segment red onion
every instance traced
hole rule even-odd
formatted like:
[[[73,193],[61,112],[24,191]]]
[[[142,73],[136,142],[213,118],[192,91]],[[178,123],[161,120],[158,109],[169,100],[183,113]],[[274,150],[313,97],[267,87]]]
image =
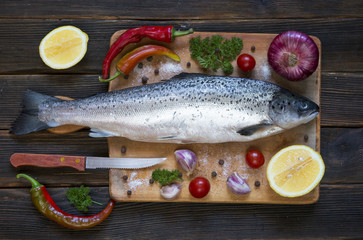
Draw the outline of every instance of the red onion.
[[[196,167],[197,163],[197,158],[194,152],[191,151],[186,149],[182,149],[174,152],[175,158],[177,162],[180,166],[182,169],[186,171],[188,176],[193,172]]]
[[[182,187],[182,185],[178,183],[179,184],[174,184],[163,186],[160,190],[161,196],[166,199],[168,200],[172,200],[176,198],[177,198],[181,191]]]
[[[241,175],[240,175],[236,172],[234,172],[228,176],[227,181],[227,185],[231,192],[232,192],[235,194],[242,195],[247,194],[251,192],[251,190],[248,184],[245,179],[243,179]]]
[[[305,79],[313,73],[316,69],[318,65],[319,59],[319,51],[317,46],[313,40],[307,35],[303,33],[295,31],[286,31],[276,36],[273,40],[269,48],[268,53],[268,61],[272,68],[279,74],[287,79],[291,81],[300,81]]]

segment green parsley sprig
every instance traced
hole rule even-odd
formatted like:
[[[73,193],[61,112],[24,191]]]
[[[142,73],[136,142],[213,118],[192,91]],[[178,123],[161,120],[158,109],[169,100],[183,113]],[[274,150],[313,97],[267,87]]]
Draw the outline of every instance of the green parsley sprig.
[[[85,187],[82,185],[78,188],[79,187],[70,188],[67,190],[66,195],[69,201],[80,211],[86,212],[88,211],[88,207],[92,205],[94,203],[100,205],[102,205],[103,204],[92,200],[90,196],[89,195],[89,191],[90,191],[89,187]]]
[[[157,169],[152,172],[152,178],[153,180],[159,182],[162,186],[171,184],[176,181],[180,181],[184,180],[179,176],[181,176],[181,172],[178,170],[172,170],[172,171],[165,169]]]
[[[243,41],[239,38],[233,36],[231,40],[225,39],[219,35],[214,35],[210,37],[206,37],[202,41],[200,36],[191,39],[189,48],[191,53],[191,57],[199,62],[200,65],[205,69],[211,69],[216,72],[220,67],[227,74],[233,73],[233,67],[231,63],[238,55],[241,51],[243,47]]]

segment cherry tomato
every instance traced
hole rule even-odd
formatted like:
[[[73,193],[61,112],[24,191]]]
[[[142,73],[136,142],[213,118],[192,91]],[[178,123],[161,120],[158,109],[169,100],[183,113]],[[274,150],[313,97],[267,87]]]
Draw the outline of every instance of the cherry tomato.
[[[256,62],[254,58],[251,55],[247,54],[242,54],[238,57],[237,62],[237,64],[240,69],[244,72],[247,72],[253,70],[256,64]]]
[[[192,196],[196,198],[202,198],[207,195],[210,189],[210,184],[208,180],[206,178],[202,177],[196,177],[190,182],[189,186],[189,190]]]
[[[248,165],[252,168],[258,168],[262,166],[264,164],[265,160],[263,155],[260,151],[256,150],[251,150],[247,152],[246,157],[246,161]]]

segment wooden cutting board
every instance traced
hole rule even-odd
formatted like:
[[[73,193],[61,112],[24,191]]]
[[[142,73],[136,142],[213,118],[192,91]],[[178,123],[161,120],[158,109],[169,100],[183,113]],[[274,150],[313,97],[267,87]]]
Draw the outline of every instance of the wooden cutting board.
[[[150,184],[149,180],[153,170],[158,168],[179,169],[183,173],[182,191],[179,197],[172,201],[179,202],[237,203],[299,204],[307,204],[316,202],[319,197],[319,186],[307,195],[295,198],[281,197],[270,188],[266,176],[266,167],[272,156],[281,149],[290,145],[297,144],[307,145],[318,151],[320,150],[320,114],[316,119],[306,124],[280,134],[251,142],[243,143],[197,144],[190,144],[184,145],[176,144],[146,143],[133,141],[123,138],[113,137],[108,139],[110,157],[167,157],[166,161],[154,167],[136,170],[128,170],[110,169],[110,196],[117,201],[166,202],[160,195],[160,187],[158,183]],[[237,68],[235,60],[232,64],[235,68],[231,76],[252,78],[272,82],[307,97],[320,105],[321,66],[320,61],[317,71],[306,80],[299,82],[290,82],[282,78],[271,69],[267,62],[267,51],[270,44],[276,34],[219,33],[215,32],[197,32],[193,34],[177,38],[173,43],[168,44],[145,39],[141,43],[129,45],[112,63],[110,76],[116,72],[115,65],[120,57],[135,47],[146,44],[156,44],[165,46],[176,52],[182,60],[178,63],[165,57],[154,56],[151,62],[144,59],[142,68],[136,67],[129,75],[128,80],[121,76],[109,84],[109,91],[141,85],[142,76],[149,78],[148,83],[158,82],[163,79],[168,79],[181,72],[202,73],[217,75],[224,75],[221,69],[217,72],[205,71],[190,57],[189,46],[189,40],[194,37],[200,36],[204,38],[211,35],[218,34],[228,39],[235,37],[242,38],[244,46],[241,53],[248,53],[254,56],[256,63],[255,69],[249,73],[243,73]],[[196,153],[198,160],[198,165],[192,176],[188,177],[178,166],[173,155],[176,149],[190,149]],[[252,190],[250,194],[243,196],[238,196],[229,192],[226,185],[226,179],[234,170],[246,178],[248,183]],[[197,176],[202,176],[210,180],[211,186],[209,194],[200,200],[191,196],[188,189],[190,180]],[[246,150],[257,147],[264,154],[266,162],[260,169],[254,169],[249,168],[245,161]],[[115,33],[110,40],[111,44],[125,31],[121,30]],[[319,48],[321,53],[321,44],[319,38],[313,37]],[[254,181],[260,181],[260,186],[255,188]],[[219,165],[219,159],[224,159],[224,165]],[[213,171],[218,172],[216,177],[210,176]],[[155,68],[159,68],[159,75],[154,74]],[[126,153],[121,152],[122,147],[126,147]],[[255,46],[255,51],[251,52],[251,46]],[[128,176],[127,181],[123,180],[124,175]],[[131,195],[126,194],[128,190],[132,191]],[[191,66],[187,67],[189,61]]]

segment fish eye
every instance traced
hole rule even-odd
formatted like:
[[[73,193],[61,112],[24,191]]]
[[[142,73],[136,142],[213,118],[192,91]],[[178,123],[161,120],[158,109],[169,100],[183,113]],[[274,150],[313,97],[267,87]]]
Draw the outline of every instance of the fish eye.
[[[304,102],[300,104],[301,109],[307,109],[308,105],[308,104]]]

